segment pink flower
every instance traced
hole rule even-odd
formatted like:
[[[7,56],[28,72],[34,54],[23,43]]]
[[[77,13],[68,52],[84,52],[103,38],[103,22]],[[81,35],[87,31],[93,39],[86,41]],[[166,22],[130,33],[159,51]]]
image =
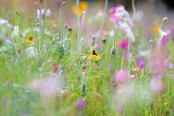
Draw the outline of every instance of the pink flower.
[[[172,69],[174,65],[171,63],[169,63],[169,68]]]
[[[116,108],[119,113],[122,113],[122,104],[117,105],[117,108]]]
[[[160,92],[164,92],[165,88],[165,83],[160,80],[153,78],[150,83],[150,84],[152,91],[157,93]]]
[[[133,70],[136,74],[140,69],[139,67],[135,67],[135,69]]]
[[[111,14],[110,19],[110,21],[115,22],[119,20],[119,17],[114,14]]]
[[[120,42],[119,46],[120,46],[122,50],[127,49],[128,45],[128,39],[124,39]]]
[[[134,75],[130,75],[129,79],[130,78],[133,82],[133,78],[136,76]]]
[[[98,11],[97,16],[101,17],[103,14],[104,13],[103,10],[99,10],[99,13]]]
[[[9,84],[9,80],[6,80],[6,84]]]
[[[59,69],[55,66],[54,65],[53,72],[54,73],[56,73],[58,70]]]
[[[10,37],[8,35],[6,39],[6,40],[10,41]]]
[[[120,70],[116,76],[116,80],[119,82],[125,82],[127,78],[127,73],[125,71],[121,70]]]
[[[166,41],[167,43],[169,39],[166,37],[161,40],[161,44],[164,45],[166,44]]]
[[[170,75],[169,78],[173,78],[173,75]]]

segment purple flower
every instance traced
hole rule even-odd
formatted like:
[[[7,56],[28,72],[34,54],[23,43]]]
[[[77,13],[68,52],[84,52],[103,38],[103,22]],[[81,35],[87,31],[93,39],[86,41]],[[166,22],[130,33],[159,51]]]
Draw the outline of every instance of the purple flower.
[[[82,99],[81,100],[77,100],[77,106],[79,109],[87,107],[86,106],[86,101]]]
[[[144,60],[140,60],[139,62],[139,66],[142,70],[143,67],[145,67],[145,61]]]
[[[118,104],[116,108],[119,113],[122,113],[122,104]]]
[[[111,70],[112,69],[112,65],[108,65],[107,68],[107,70]]]
[[[112,85],[114,89],[117,85],[117,83],[113,84]]]
[[[174,64],[170,63],[169,64],[169,68],[172,69],[174,65]]]
[[[128,39],[124,39],[120,42],[119,46],[120,46],[122,50],[127,49],[128,45]]]
[[[47,17],[51,15],[51,10],[49,9],[47,9],[46,13],[44,8],[43,10],[42,8],[41,12],[40,9],[37,9],[37,18],[41,18],[42,14],[43,16],[45,12],[45,17]]]
[[[20,55],[21,52],[19,48],[17,51]]]

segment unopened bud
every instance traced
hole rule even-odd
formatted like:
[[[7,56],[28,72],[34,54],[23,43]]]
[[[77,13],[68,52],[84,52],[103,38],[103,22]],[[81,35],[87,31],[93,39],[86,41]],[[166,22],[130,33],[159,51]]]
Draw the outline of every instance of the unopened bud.
[[[117,54],[116,47],[114,46],[112,47],[110,52],[112,56],[115,56]]]
[[[67,30],[68,28],[68,24],[65,24],[64,26]]]
[[[106,43],[106,39],[102,39],[102,42],[105,43]]]
[[[162,21],[162,23],[166,22],[168,19],[168,17],[165,17]]]
[[[63,1],[62,6],[65,6],[66,2],[64,2]]]
[[[151,39],[150,38],[149,43],[153,44],[151,43],[155,42]]]
[[[70,28],[69,26],[68,29],[71,33],[72,29],[71,26]]]

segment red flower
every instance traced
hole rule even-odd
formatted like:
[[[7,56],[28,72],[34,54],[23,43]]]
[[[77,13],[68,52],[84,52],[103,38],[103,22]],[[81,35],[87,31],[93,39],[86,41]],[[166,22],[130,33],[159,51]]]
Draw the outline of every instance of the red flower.
[[[54,73],[56,73],[58,70],[59,69],[55,66],[54,65],[53,72]]]

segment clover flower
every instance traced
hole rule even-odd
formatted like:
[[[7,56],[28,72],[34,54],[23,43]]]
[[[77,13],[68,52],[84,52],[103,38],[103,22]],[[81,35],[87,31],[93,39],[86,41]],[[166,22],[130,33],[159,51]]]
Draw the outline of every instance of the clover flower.
[[[79,109],[85,108],[86,106],[86,101],[82,99],[81,100],[77,100],[77,103],[76,104]]]
[[[135,76],[136,75],[130,75],[129,79],[130,78],[133,82],[133,80]]]
[[[140,69],[139,67],[135,67],[135,69],[133,70],[136,74]]]

